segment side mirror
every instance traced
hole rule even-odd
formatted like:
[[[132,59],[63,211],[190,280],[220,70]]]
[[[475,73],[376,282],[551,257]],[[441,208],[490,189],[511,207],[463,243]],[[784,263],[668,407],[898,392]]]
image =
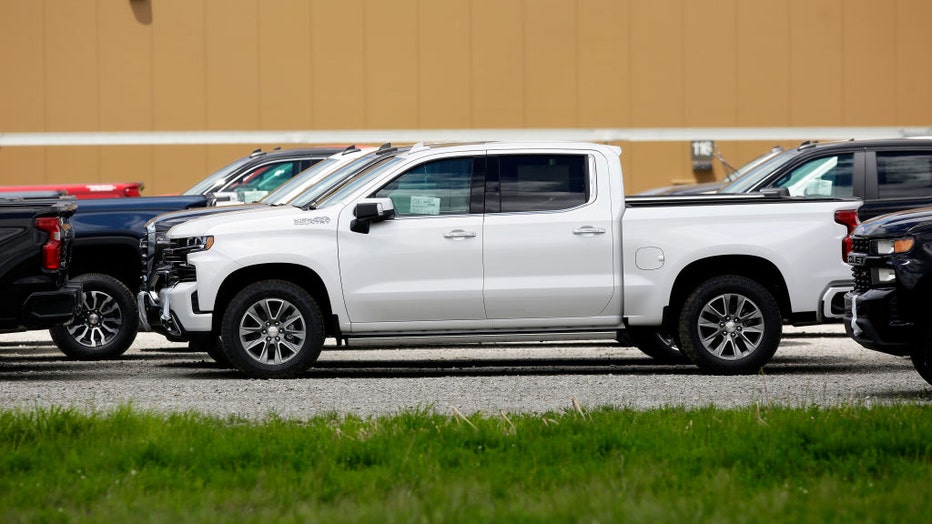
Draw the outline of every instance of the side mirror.
[[[387,220],[393,218],[395,214],[393,202],[390,198],[372,198],[362,200],[357,203],[354,209],[354,218],[350,225],[351,231],[364,234],[368,234],[370,229],[370,224]]]

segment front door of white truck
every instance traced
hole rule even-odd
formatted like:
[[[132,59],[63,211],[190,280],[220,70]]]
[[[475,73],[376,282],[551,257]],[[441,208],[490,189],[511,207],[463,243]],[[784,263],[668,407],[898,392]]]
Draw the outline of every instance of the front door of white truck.
[[[487,317],[499,327],[532,327],[535,320],[546,321],[545,325],[553,325],[552,319],[565,318],[568,326],[591,322],[603,315],[613,296],[615,285],[615,273],[613,235],[614,224],[609,187],[597,188],[595,183],[596,157],[584,154],[540,153],[496,155],[490,152],[484,231],[484,299]],[[615,317],[605,322],[618,322]],[[604,191],[600,198],[597,189]]]
[[[482,216],[480,207],[471,213],[470,203],[473,196],[473,177],[483,177],[484,156],[443,159],[426,162],[404,172],[369,196],[377,198],[389,198],[394,202],[395,218],[372,225],[367,234],[340,230],[339,255],[345,302],[354,331],[408,331],[431,330],[434,322],[443,321],[446,330],[456,320],[464,329],[480,327],[485,321],[482,292]]]

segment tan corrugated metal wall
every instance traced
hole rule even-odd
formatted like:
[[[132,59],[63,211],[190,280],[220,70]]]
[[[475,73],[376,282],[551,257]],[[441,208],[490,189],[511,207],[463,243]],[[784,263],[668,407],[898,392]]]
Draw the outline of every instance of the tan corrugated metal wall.
[[[0,0],[0,132],[463,128],[586,128],[756,126],[928,126],[932,121],[928,87],[932,82],[931,2],[921,0],[353,0]],[[0,150],[0,184],[144,180],[149,195],[182,190],[210,171],[249,151],[250,146],[94,146],[90,147],[10,147]],[[622,154],[630,191],[692,177],[687,143],[629,143]],[[719,143],[726,158],[738,164],[772,146],[771,142]]]

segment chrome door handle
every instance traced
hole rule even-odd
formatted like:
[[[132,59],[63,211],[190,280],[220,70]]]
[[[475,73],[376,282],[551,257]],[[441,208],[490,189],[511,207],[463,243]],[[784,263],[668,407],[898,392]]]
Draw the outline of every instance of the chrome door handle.
[[[584,235],[582,236],[591,235],[598,235],[603,234],[607,231],[603,228],[598,228],[590,226],[586,226],[575,229],[573,232],[576,235]]]
[[[475,232],[466,231],[464,230],[456,229],[444,234],[444,238],[450,239],[454,239],[473,238],[477,236]]]

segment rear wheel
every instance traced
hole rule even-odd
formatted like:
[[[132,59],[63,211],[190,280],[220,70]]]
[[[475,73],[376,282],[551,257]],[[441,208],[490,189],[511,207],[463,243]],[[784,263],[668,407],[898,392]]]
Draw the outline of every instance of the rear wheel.
[[[770,360],[777,349],[782,333],[782,320],[778,304],[769,291],[757,282],[743,276],[727,275],[712,278],[704,282],[689,295],[681,311],[678,329],[681,350],[705,372],[725,374],[741,374],[756,373]]]
[[[52,340],[65,355],[80,360],[99,360],[115,358],[126,352],[135,340],[138,328],[138,318],[136,305],[131,292],[120,280],[105,274],[90,273],[74,277],[71,281],[82,283],[82,301],[71,323],[49,329]]]
[[[318,358],[324,342],[324,333],[322,317],[317,303],[304,289],[293,283],[280,280],[266,280],[249,285],[237,294],[226,309],[223,317],[221,333],[223,351],[232,364],[250,377],[257,378],[293,378],[307,370]]]

